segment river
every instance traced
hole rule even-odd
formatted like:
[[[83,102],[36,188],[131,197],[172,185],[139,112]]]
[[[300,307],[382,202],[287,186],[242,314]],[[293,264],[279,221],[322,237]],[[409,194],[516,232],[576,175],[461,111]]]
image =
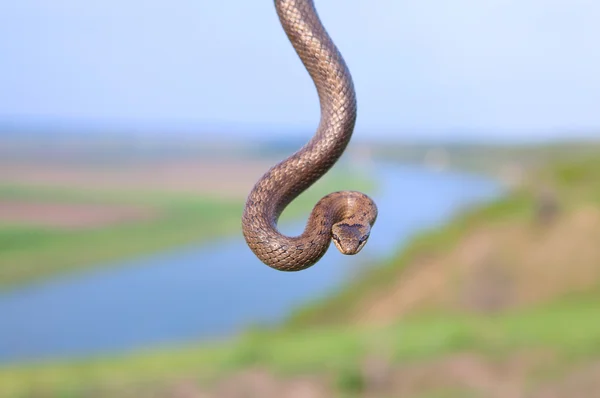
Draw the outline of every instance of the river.
[[[273,270],[260,263],[246,246],[241,235],[215,244],[185,247],[119,264],[58,277],[0,294],[0,363],[10,363],[126,352],[132,350],[209,339],[228,338],[252,324],[271,324],[282,321],[291,311],[307,302],[324,296],[353,276],[359,270],[394,254],[416,233],[446,221],[459,210],[474,203],[492,199],[502,193],[498,184],[491,180],[467,174],[431,171],[423,168],[376,163],[373,175],[377,176],[379,188],[373,196],[379,208],[379,217],[366,246],[358,256],[342,256],[332,245],[328,253],[313,267],[298,273],[285,273]],[[299,233],[303,224],[283,226],[285,233]]]

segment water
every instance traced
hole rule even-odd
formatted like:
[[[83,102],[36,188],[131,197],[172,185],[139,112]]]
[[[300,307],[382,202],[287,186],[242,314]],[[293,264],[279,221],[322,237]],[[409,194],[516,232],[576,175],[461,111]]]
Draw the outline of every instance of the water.
[[[0,294],[0,362],[15,362],[122,352],[144,347],[206,339],[227,337],[251,324],[268,324],[280,321],[294,309],[306,302],[323,296],[334,288],[339,286],[358,269],[397,252],[412,234],[446,220],[459,209],[475,202],[490,199],[501,193],[499,187],[492,181],[464,174],[438,173],[417,168],[377,163],[374,173],[380,181],[380,189],[373,197],[378,205],[380,215],[367,245],[357,257],[342,256],[332,245],[328,253],[313,267],[298,273],[284,273],[270,269],[259,262],[245,245],[241,235],[219,244],[179,249],[113,266],[61,277],[5,293]],[[283,228],[285,233],[299,233],[304,226],[300,224]]]

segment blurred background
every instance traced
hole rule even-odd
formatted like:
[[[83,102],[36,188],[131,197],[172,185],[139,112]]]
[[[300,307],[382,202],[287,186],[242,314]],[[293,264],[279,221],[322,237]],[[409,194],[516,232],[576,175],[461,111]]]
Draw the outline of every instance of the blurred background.
[[[255,182],[269,167],[298,150],[313,134],[319,122],[319,105],[314,86],[279,25],[273,2],[129,1],[90,2],[22,0],[0,4],[0,378],[0,397],[438,397],[596,397],[600,388],[600,148],[599,5],[589,1],[456,1],[451,3],[406,1],[315,1],[322,20],[347,61],[355,82],[359,109],[355,133],[346,153],[328,174],[290,205],[281,219],[282,232],[300,234],[311,208],[322,196],[334,190],[360,190],[375,198],[380,214],[365,250],[349,258],[332,249],[317,265],[298,273],[280,273],[261,264],[244,243],[240,226],[244,200]]]

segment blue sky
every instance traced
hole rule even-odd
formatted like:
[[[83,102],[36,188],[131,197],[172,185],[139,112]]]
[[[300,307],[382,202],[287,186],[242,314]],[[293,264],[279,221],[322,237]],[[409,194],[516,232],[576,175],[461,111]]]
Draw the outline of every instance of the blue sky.
[[[314,87],[279,25],[272,0],[205,1],[201,0],[139,1],[18,0],[1,2],[0,16],[0,120],[87,120],[119,125],[188,127],[202,132],[204,127],[229,126],[248,131],[281,134],[282,127],[314,129],[320,112]],[[600,130],[600,3],[593,0],[456,0],[451,2],[424,0],[315,0],[322,19],[349,64],[357,88],[359,109],[356,133],[384,135],[470,135],[476,137],[540,137]]]

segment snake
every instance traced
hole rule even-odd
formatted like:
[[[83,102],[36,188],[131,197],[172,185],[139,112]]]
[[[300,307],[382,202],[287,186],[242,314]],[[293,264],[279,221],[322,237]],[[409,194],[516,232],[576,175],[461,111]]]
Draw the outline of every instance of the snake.
[[[337,191],[325,196],[313,207],[303,232],[298,236],[288,236],[281,233],[277,226],[280,215],[291,202],[315,183],[331,169],[347,148],[356,124],[357,105],[355,88],[348,66],[323,25],[312,0],[275,0],[275,8],[284,31],[316,87],[320,105],[320,122],[314,135],[302,148],[270,168],[254,185],[246,200],[242,217],[242,230],[246,243],[259,260],[271,268],[281,271],[299,271],[309,268],[320,260],[327,251],[332,241],[343,255],[354,255],[361,251],[368,239],[378,214],[377,206],[369,196],[357,191]]]

